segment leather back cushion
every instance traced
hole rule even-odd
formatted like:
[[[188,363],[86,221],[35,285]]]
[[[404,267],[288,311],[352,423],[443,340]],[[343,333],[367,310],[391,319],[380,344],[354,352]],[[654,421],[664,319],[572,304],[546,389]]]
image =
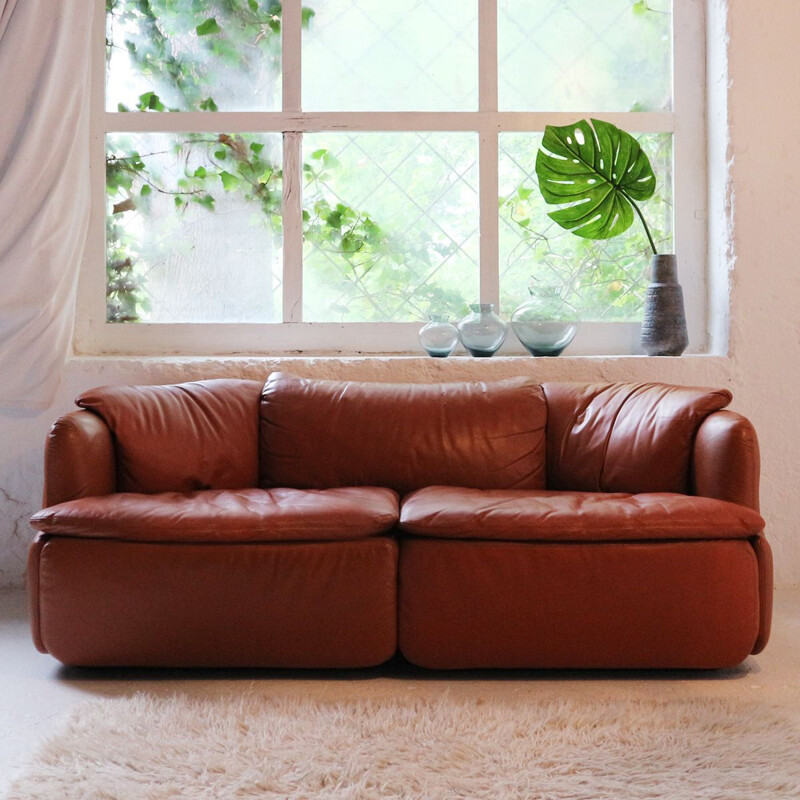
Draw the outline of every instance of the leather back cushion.
[[[260,485],[265,488],[280,486],[311,489],[363,485],[390,487],[402,494],[431,485],[451,485],[478,488],[544,489],[546,461],[545,444],[546,406],[540,385],[523,378],[487,383],[411,384],[359,383],[303,379],[275,372],[264,386],[261,409],[260,460]]]
[[[258,411],[262,386],[259,381],[225,380],[202,381],[175,385],[102,387],[83,392],[75,402],[100,416],[111,430],[115,446],[118,491],[148,493],[256,487],[258,474]]]
[[[707,415],[728,405],[732,395],[726,390],[673,386],[653,383],[584,384],[576,383],[544,383],[543,387],[548,404],[548,488],[562,490],[640,493],[649,492],[689,492],[689,463],[696,431]]]

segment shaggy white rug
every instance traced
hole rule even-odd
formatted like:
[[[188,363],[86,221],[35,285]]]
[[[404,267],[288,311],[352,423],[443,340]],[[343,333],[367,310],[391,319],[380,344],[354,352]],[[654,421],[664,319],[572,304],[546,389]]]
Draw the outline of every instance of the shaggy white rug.
[[[60,733],[45,745],[25,775],[15,783],[8,800],[147,800],[271,798],[354,800],[381,798],[474,798],[542,800],[782,800],[800,799],[800,732],[773,710],[728,701],[680,702],[562,702],[432,699],[327,703],[302,699],[234,698],[200,701],[177,697],[165,701],[139,695],[129,699],[94,702],[78,708]]]

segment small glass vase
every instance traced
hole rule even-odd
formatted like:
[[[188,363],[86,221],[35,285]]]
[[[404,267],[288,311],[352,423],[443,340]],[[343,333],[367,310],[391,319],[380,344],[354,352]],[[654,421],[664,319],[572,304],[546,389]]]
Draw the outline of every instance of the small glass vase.
[[[419,341],[429,356],[437,358],[445,358],[452,354],[458,342],[458,330],[455,325],[451,323],[448,316],[434,314],[429,316],[429,322],[419,330]]]
[[[578,316],[574,310],[561,296],[560,286],[543,286],[529,289],[531,296],[529,300],[514,311],[511,318],[511,327],[517,337],[532,356],[558,356],[572,342],[577,330]]]
[[[507,324],[495,313],[493,304],[474,304],[469,306],[471,313],[460,321],[458,325],[459,338],[466,349],[474,357],[491,357],[501,346],[505,339],[507,331]]]

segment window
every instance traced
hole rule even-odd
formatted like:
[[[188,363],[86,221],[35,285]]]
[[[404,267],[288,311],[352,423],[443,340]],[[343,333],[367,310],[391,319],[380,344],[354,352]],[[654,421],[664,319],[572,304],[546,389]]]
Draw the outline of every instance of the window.
[[[96,213],[89,264],[105,263],[106,269],[86,268],[77,347],[84,351],[157,353],[420,352],[415,334],[429,312],[462,316],[471,302],[494,302],[505,318],[526,299],[529,285],[558,285],[586,322],[571,352],[629,353],[635,345],[649,259],[646,238],[635,228],[614,240],[590,243],[555,226],[537,190],[534,165],[543,127],[598,115],[637,135],[653,161],[660,188],[643,209],[663,251],[679,253],[695,343],[705,329],[702,4],[697,0],[408,0],[283,0],[108,0],[98,8],[98,26],[104,35],[95,73],[95,137],[96,188],[106,214]],[[524,352],[510,336],[501,353]]]

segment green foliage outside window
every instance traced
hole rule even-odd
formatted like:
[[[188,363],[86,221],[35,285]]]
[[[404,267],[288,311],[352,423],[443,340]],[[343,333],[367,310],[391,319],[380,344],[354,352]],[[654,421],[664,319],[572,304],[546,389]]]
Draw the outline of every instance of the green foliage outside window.
[[[246,0],[107,0],[109,59],[114,47],[123,47],[147,88],[117,107],[120,112],[225,111],[227,86],[209,94],[210,74],[225,74],[225,66],[249,74],[267,95],[277,92],[275,77],[280,75],[280,40],[282,13],[280,3]],[[282,165],[269,156],[264,139],[255,134],[175,134],[174,154],[185,164],[203,162],[178,176],[159,173],[154,153],[125,146],[125,135],[116,135],[106,157],[107,213],[107,319],[116,323],[145,319],[150,307],[137,239],[125,232],[124,215],[137,209],[146,212],[155,197],[170,196],[176,215],[196,206],[213,215],[219,198],[229,192],[245,200],[264,224],[280,237],[283,182]],[[442,244],[412,232],[392,232],[366,207],[355,207],[345,202],[332,202],[319,187],[341,167],[329,148],[317,148],[304,161],[303,235],[306,242],[336,254],[344,266],[335,277],[340,286],[337,311],[346,322],[353,307],[359,309],[359,319],[387,319],[390,312],[370,295],[365,278],[379,261],[381,290],[408,307],[420,318],[433,309],[458,314],[475,298],[471,287],[446,288],[414,280],[412,265],[427,262]],[[559,235],[547,223],[534,183],[532,163],[513,192],[500,198],[501,228],[520,239],[510,247],[507,264],[500,263],[502,302],[507,313],[524,298],[531,275],[540,282],[558,282],[565,287],[564,296],[602,318],[631,318],[642,302],[638,280],[644,265],[642,242],[632,236],[607,251],[583,240],[561,249]],[[654,236],[669,240],[668,200],[660,195],[661,219],[652,225]],[[670,137],[653,137],[661,149],[662,163],[670,159]],[[303,27],[313,24],[314,9],[302,8]],[[192,50],[176,52],[175,41],[191,38]],[[646,4],[632,3],[631,14],[649,14]],[[516,259],[515,248],[525,248],[526,258]],[[530,152],[535,156],[538,141],[531,137]]]

